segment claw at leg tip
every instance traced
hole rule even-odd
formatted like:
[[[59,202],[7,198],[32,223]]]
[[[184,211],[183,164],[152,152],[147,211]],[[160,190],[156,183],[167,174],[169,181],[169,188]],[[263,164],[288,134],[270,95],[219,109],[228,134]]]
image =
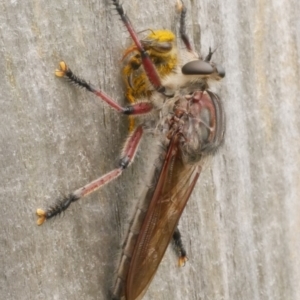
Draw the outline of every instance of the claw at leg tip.
[[[60,61],[59,65],[61,69],[61,70],[66,71],[68,67],[67,66],[65,62],[64,61]]]
[[[36,213],[38,217],[37,224],[38,225],[42,225],[46,219],[46,213],[45,211],[41,209],[37,209]]]
[[[183,8],[183,4],[182,1],[178,0],[176,2],[176,10],[180,13],[181,12]]]
[[[188,260],[189,259],[185,256],[183,256],[179,258],[178,261],[178,266],[181,267],[185,266],[185,265]]]
[[[65,73],[66,72],[56,69],[55,72],[55,76],[60,77],[64,77]]]
[[[68,68],[65,62],[63,61],[62,60],[59,64],[59,66],[60,68],[55,70],[55,75],[58,77],[64,77]]]

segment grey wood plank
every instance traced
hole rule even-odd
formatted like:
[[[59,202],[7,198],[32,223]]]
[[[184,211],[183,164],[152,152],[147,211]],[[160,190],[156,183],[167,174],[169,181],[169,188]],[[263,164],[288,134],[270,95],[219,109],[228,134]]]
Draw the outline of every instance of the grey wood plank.
[[[121,178],[100,191],[73,205],[64,215],[40,227],[36,226],[35,209],[52,203],[56,198],[81,186],[108,171],[117,164],[120,150],[127,133],[127,119],[117,115],[94,97],[54,77],[54,71],[61,59],[67,61],[74,71],[104,90],[120,103],[124,103],[120,70],[122,51],[128,43],[128,37],[109,1],[95,1],[42,0],[38,1],[0,1],[0,33],[1,108],[0,129],[1,136],[0,157],[1,190],[0,233],[0,299],[107,299],[112,285],[120,246],[128,225],[128,221],[151,161],[152,144],[145,141],[135,163]],[[184,268],[178,269],[172,251],[168,251],[144,299],[196,299],[246,299],[300,299],[298,288],[300,273],[299,197],[300,193],[300,122],[299,85],[300,13],[298,1],[191,1],[185,0],[189,15],[187,29],[194,41],[196,49],[205,55],[209,46],[218,48],[213,60],[220,63],[226,68],[226,78],[215,89],[224,100],[227,117],[226,143],[202,175],[181,219],[180,226],[190,259]],[[177,30],[177,19],[173,1],[124,0],[124,7],[138,30],[162,28]]]

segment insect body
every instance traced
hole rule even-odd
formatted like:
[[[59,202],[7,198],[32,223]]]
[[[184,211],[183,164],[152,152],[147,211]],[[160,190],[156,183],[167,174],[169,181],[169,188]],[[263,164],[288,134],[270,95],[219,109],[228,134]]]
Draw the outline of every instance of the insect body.
[[[119,113],[135,116],[148,114],[150,118],[142,119],[132,131],[125,144],[118,167],[101,177],[70,194],[45,211],[37,209],[38,225],[67,209],[70,204],[98,189],[119,176],[132,162],[143,135],[149,131],[157,135],[163,148],[154,166],[152,180],[149,188],[145,189],[141,201],[138,205],[126,238],[124,243],[115,285],[112,294],[113,299],[137,300],[142,298],[152,279],[173,236],[181,265],[185,263],[186,257],[177,226],[179,219],[197,181],[206,158],[214,154],[223,141],[225,124],[224,112],[220,98],[208,89],[208,80],[222,78],[225,74],[221,67],[210,62],[212,52],[203,60],[193,51],[185,31],[185,7],[181,8],[180,34],[186,48],[178,54],[174,42],[174,38],[167,41],[162,39],[162,36],[155,41],[154,36],[165,35],[169,31],[155,31],[148,36],[148,42],[139,40],[128,18],[118,0],[113,0],[114,5],[135,44],[128,48],[125,55],[128,60],[123,70],[124,77],[127,82],[127,94],[132,103],[126,107],[121,106],[103,92],[75,75],[64,62],[60,62],[60,69],[55,72],[57,76],[64,77],[98,96]]]

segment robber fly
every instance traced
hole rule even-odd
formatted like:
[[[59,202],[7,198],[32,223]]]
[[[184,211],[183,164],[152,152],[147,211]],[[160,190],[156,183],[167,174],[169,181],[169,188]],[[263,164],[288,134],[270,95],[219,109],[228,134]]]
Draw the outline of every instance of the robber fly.
[[[161,146],[161,152],[153,167],[151,183],[145,190],[137,207],[124,243],[115,285],[111,295],[113,299],[137,300],[142,298],[155,274],[168,245],[173,238],[179,259],[179,265],[183,265],[187,259],[177,224],[196,183],[206,159],[215,153],[224,140],[225,124],[224,111],[220,97],[208,89],[208,80],[219,80],[226,75],[222,67],[211,62],[212,51],[203,59],[194,52],[188,37],[185,24],[186,9],[181,1],[177,3],[180,14],[180,37],[186,47],[179,51],[175,44],[175,35],[167,30],[152,31],[145,39],[140,40],[129,19],[118,0],[111,1],[134,42],[124,53],[124,67],[122,72],[126,88],[125,94],[131,104],[124,108],[103,92],[74,74],[64,61],[60,63],[60,69],[56,71],[56,76],[65,77],[75,84],[98,96],[112,108],[119,113],[131,116],[144,116],[132,129],[123,149],[118,167],[101,177],[71,193],[46,210],[37,209],[38,225],[67,209],[72,203],[102,187],[119,176],[133,161],[143,135],[149,132],[158,136]]]

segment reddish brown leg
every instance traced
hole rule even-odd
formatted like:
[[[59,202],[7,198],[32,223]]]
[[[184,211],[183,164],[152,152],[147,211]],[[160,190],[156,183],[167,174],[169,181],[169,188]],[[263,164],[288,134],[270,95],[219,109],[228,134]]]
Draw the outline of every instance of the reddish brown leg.
[[[68,208],[72,202],[74,202],[80,199],[97,190],[118,177],[122,174],[123,170],[127,168],[132,162],[134,158],[143,134],[143,129],[140,124],[129,137],[126,142],[121,158],[119,162],[119,166],[115,169],[82,187],[78,189],[62,199],[59,199],[55,205],[49,208],[45,211],[38,208],[36,212],[38,216],[37,224],[39,225],[43,224],[46,219],[49,219],[59,214]]]
[[[177,8],[180,13],[180,27],[179,32],[180,30],[180,36],[186,47],[188,51],[192,51],[193,50],[188,36],[186,32],[186,16],[187,10],[185,6],[184,5],[183,1],[179,0],[177,2]]]
[[[124,107],[121,106],[115,101],[102,91],[96,88],[83,79],[75,75],[63,60],[60,63],[60,69],[55,70],[55,75],[58,77],[65,77],[71,82],[93,93],[100,98],[116,111],[128,115],[137,115],[146,114],[151,111],[153,107],[151,103],[147,102],[141,102],[131,105]]]

